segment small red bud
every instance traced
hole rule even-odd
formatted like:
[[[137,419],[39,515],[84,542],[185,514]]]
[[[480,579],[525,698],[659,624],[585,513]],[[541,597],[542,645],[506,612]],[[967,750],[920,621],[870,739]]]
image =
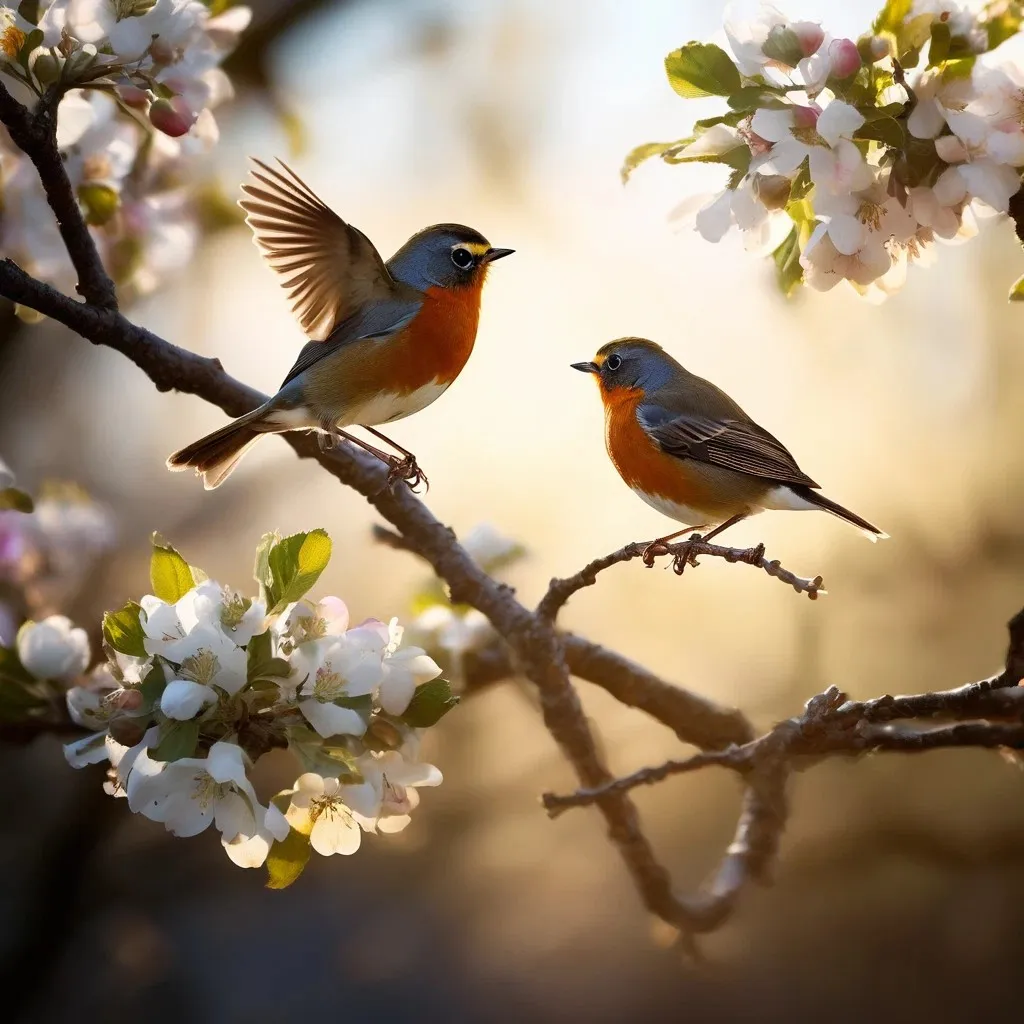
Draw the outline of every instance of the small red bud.
[[[846,79],[855,74],[862,67],[862,61],[856,45],[852,40],[845,38],[833,40],[829,47],[829,56],[831,61],[832,73],[837,79]]]
[[[187,134],[197,119],[197,115],[192,112],[181,97],[175,97],[170,100],[158,99],[151,106],[149,112],[149,118],[152,125],[160,131],[172,137],[179,137]]]
[[[799,42],[801,51],[805,57],[809,57],[818,51],[824,40],[824,32],[819,23],[804,21],[794,23],[789,27]]]

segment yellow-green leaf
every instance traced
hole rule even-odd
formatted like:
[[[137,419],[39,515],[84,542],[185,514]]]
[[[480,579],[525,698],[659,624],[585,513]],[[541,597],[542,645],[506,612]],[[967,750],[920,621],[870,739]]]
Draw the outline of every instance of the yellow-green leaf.
[[[692,42],[672,52],[665,58],[665,67],[672,89],[685,98],[697,98],[711,95],[728,96],[738,92],[742,86],[739,72],[732,60],[722,48],[714,44]]]
[[[451,687],[447,680],[439,678],[423,684],[416,688],[412,699],[402,717],[407,724],[415,728],[426,728],[434,725],[459,703],[460,698],[452,693]]]
[[[0,510],[11,510],[26,513],[31,513],[34,507],[31,495],[13,486],[0,490]]]
[[[195,587],[195,581],[192,571],[185,559],[166,541],[157,532],[152,535],[153,548],[150,575],[154,595],[166,602],[173,604]]]
[[[286,605],[299,600],[313,587],[328,564],[332,549],[331,540],[323,528],[288,537],[273,545],[267,554],[267,565],[272,581],[268,589],[268,602],[270,614],[280,612]]]
[[[882,10],[876,18],[872,27],[874,33],[888,32],[897,34],[913,8],[913,0],[887,0]]]
[[[267,889],[282,889],[291,885],[301,874],[309,859],[311,851],[309,838],[291,828],[285,840],[276,840],[269,851],[266,863],[268,874]]]
[[[129,601],[121,610],[114,612],[105,612],[103,620],[103,633],[106,643],[117,652],[136,657],[146,657],[147,653],[144,646],[145,634],[140,622],[141,608],[137,603]]]
[[[620,171],[622,182],[626,183],[631,173],[642,163],[655,156],[662,156],[666,153],[684,146],[689,143],[691,138],[679,141],[663,143],[647,143],[636,147],[627,155]]]
[[[803,281],[803,269],[800,263],[800,254],[798,230],[795,225],[786,240],[775,249],[772,255],[775,266],[778,285],[784,296],[789,298]]]
[[[101,184],[91,183],[78,186],[78,199],[83,209],[87,223],[94,226],[101,226],[109,222],[117,212],[120,206],[120,195],[114,188]]]
[[[1024,301],[1024,276],[1021,276],[1013,285],[1008,295],[1009,302],[1020,302]]]

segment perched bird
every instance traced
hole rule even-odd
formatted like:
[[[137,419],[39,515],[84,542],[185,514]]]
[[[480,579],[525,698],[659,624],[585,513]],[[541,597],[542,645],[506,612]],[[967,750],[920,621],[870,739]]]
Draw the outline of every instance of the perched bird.
[[[732,399],[711,383],[689,372],[653,341],[629,337],[604,345],[592,361],[571,364],[573,368],[596,376],[606,414],[606,448],[611,459],[626,484],[649,505],[680,523],[693,524],[649,544],[645,556],[680,535],[714,526],[702,539],[707,540],[747,517],[767,509],[828,511],[858,528],[872,541],[888,536],[866,520],[816,492],[819,485],[799,469],[792,455],[777,439],[754,422]]]
[[[392,478],[426,482],[411,453],[372,428],[416,413],[437,399],[459,375],[473,350],[477,330],[482,289],[490,264],[514,251],[491,246],[481,233],[460,224],[436,224],[413,235],[386,264],[368,238],[335,214],[283,162],[279,171],[255,159],[250,181],[242,186],[247,197],[240,201],[257,246],[270,266],[282,276],[296,316],[309,339],[277,393],[267,403],[170,456],[166,463],[171,470],[196,469],[208,490],[221,484],[247,450],[265,433],[314,429],[320,431],[321,448],[330,448],[342,437],[366,449],[389,465]],[[403,458],[385,453],[342,430],[358,424],[400,452]]]

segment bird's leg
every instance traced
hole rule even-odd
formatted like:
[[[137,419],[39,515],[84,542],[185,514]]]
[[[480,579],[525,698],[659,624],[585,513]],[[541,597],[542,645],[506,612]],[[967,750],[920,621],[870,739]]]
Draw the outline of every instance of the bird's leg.
[[[667,543],[678,537],[705,528],[707,524],[700,524],[696,526],[688,527],[652,541],[647,545],[642,554],[642,560],[646,566],[652,567],[656,556],[668,553]]]
[[[380,450],[339,428],[333,420],[322,420],[318,434],[318,441],[321,451],[331,450],[339,445],[342,439],[347,440],[361,448],[389,466],[389,470],[393,468],[398,461],[396,457]]]
[[[749,514],[745,512],[734,515],[705,535],[699,539],[706,543],[723,532],[730,527],[747,518]]]
[[[404,480],[409,483],[410,488],[415,492],[420,483],[425,484],[425,490],[429,490],[429,480],[419,467],[414,454],[371,426],[364,426],[365,429],[376,437],[390,445],[397,451],[402,454],[403,458],[393,463],[389,472],[389,483],[393,483],[399,480]]]

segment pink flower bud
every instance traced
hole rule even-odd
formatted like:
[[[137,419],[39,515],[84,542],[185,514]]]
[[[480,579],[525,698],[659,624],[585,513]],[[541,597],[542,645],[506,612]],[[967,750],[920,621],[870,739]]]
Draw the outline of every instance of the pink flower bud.
[[[799,106],[793,108],[794,125],[798,128],[812,128],[816,126],[821,111],[815,107]]]
[[[197,119],[197,114],[193,113],[181,97],[175,97],[171,100],[159,99],[150,106],[149,118],[152,125],[160,131],[172,137],[179,137],[187,134]]]
[[[149,101],[149,96],[148,92],[133,85],[125,85],[117,86],[117,92],[122,101],[128,106],[135,109],[145,109]]]
[[[847,38],[833,40],[829,47],[829,53],[832,69],[832,74],[839,79],[845,79],[854,75],[862,67],[862,61],[856,45],[853,41]]]
[[[818,51],[824,40],[824,32],[818,23],[803,21],[791,24],[790,29],[797,38],[802,52],[805,57],[809,57]]]

